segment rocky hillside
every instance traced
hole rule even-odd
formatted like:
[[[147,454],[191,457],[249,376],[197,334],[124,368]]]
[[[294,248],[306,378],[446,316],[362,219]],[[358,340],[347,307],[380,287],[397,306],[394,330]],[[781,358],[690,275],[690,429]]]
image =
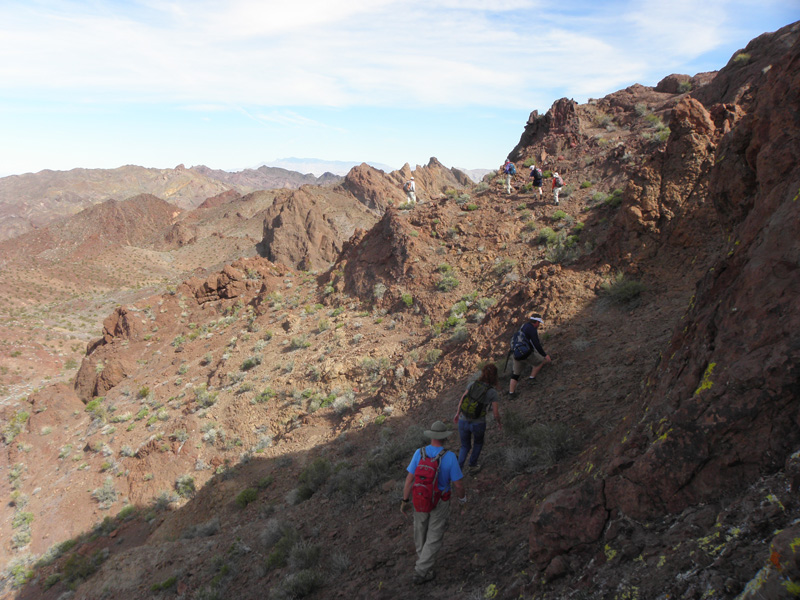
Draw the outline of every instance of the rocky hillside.
[[[3,482],[11,502],[0,509],[7,596],[21,598],[148,598],[493,598],[790,598],[799,592],[800,446],[798,339],[800,148],[800,23],[754,40],[715,74],[671,75],[654,88],[635,86],[583,105],[562,98],[544,115],[533,114],[511,158],[565,175],[560,207],[528,186],[523,167],[509,196],[495,175],[474,186],[432,163],[415,171],[425,203],[406,210],[398,186],[409,173],[356,169],[340,184],[366,226],[348,233],[329,191],[306,188],[274,194],[251,214],[243,197],[229,197],[199,211],[264,227],[259,256],[252,255],[187,279],[173,289],[115,307],[90,345],[72,385],[59,384],[4,406]],[[397,510],[405,466],[432,420],[450,421],[465,384],[487,360],[502,366],[513,329],[534,309],[544,314],[543,343],[554,359],[533,382],[522,379],[515,399],[500,394],[504,428],[489,427],[479,475],[467,477],[468,508],[452,516],[434,581],[416,589],[411,584],[414,555],[410,521]],[[327,262],[317,273],[295,270]]]

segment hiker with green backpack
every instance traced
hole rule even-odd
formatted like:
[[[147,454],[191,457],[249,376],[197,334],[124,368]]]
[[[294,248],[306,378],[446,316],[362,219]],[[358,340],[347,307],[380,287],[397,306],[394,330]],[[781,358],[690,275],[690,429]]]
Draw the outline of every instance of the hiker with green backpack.
[[[489,363],[483,367],[480,377],[470,385],[460,399],[453,420],[458,425],[461,442],[461,446],[458,459],[459,466],[462,470],[472,449],[469,465],[469,474],[476,474],[480,469],[478,461],[484,442],[486,427],[486,413],[491,409],[498,428],[502,429],[501,421],[498,407],[498,393],[495,388],[498,380],[498,372],[495,364]]]

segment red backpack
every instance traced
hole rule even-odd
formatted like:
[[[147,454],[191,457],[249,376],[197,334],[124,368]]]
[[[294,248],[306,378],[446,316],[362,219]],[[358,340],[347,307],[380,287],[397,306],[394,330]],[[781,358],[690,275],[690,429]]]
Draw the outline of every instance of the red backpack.
[[[446,501],[449,497],[449,491],[444,495],[438,486],[438,475],[441,459],[445,451],[443,447],[435,457],[429,459],[424,446],[420,450],[420,460],[414,472],[414,481],[412,489],[413,506],[416,512],[429,513],[435,508],[442,496]]]

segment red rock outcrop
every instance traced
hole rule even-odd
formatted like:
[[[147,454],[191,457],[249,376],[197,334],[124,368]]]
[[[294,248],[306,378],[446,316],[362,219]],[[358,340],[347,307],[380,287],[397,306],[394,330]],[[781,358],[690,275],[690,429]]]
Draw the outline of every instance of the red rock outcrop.
[[[714,146],[713,118],[694,100],[683,101],[673,112],[674,128],[662,163],[675,184],[659,183],[658,208],[641,213],[658,217],[634,221],[657,225],[678,208],[685,220],[698,214],[684,188],[706,187],[727,244],[714,265],[701,280],[685,316],[645,384],[641,400],[644,412],[640,421],[628,430],[621,426],[605,442],[613,457],[602,466],[606,510],[638,520],[656,519],[697,504],[733,496],[749,484],[782,468],[790,453],[800,445],[800,379],[796,368],[800,361],[800,312],[796,309],[800,290],[800,212],[796,211],[800,190],[800,127],[796,114],[800,101],[800,29],[796,24],[778,32],[770,52],[783,47],[784,51],[762,78],[760,70],[746,86],[750,102],[740,108],[748,113]],[[556,491],[544,501],[549,510],[536,510],[531,523],[531,557],[544,569],[555,552],[538,551],[546,542],[564,552],[577,551],[586,540],[570,540],[566,534],[555,541],[542,536],[549,531],[570,531],[573,522],[590,522],[594,503],[576,506],[568,492]],[[665,166],[692,155],[683,181],[674,178],[677,169]],[[736,79],[728,71],[741,68],[734,62],[719,73],[724,83]]]

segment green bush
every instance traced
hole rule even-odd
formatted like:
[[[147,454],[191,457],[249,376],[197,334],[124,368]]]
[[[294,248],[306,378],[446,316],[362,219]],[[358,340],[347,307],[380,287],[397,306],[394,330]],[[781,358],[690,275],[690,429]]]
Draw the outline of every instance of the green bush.
[[[501,277],[513,271],[513,270],[516,265],[516,261],[507,258],[503,258],[494,264],[492,268],[493,272],[497,277]]]
[[[558,235],[553,229],[548,227],[545,227],[540,230],[538,234],[537,241],[541,244],[551,245],[557,241]]]
[[[302,336],[292,337],[290,344],[290,349],[294,350],[306,348],[311,346],[311,342],[307,341],[306,337],[301,335]]]
[[[407,293],[402,293],[401,298],[402,302],[408,307],[410,308],[413,304],[413,298],[411,294]]]
[[[241,508],[245,508],[247,506],[251,503],[257,500],[258,494],[257,490],[253,488],[246,488],[239,493],[236,498],[236,502]]]
[[[617,188],[604,200],[604,204],[609,207],[614,208],[618,207],[622,204],[623,192],[621,189]]]
[[[3,428],[3,438],[6,444],[10,444],[18,434],[22,431],[30,416],[28,412],[21,410],[14,414],[14,415]]]
[[[142,399],[147,398],[150,394],[150,390],[148,386],[143,386],[138,390],[137,394],[137,398]]]
[[[437,266],[436,270],[440,273],[449,273],[452,271],[452,267],[448,264],[444,263],[442,263]]]
[[[638,300],[641,294],[647,290],[647,286],[643,283],[637,280],[628,279],[622,271],[619,271],[611,280],[604,282],[601,286],[603,293],[615,303],[622,305],[628,304]]]
[[[253,403],[265,403],[276,396],[276,392],[271,387],[267,387],[259,394],[254,398]]]
[[[163,591],[175,586],[177,582],[177,578],[173,576],[160,583],[156,583],[151,586],[150,590],[154,592]]]
[[[460,281],[453,275],[448,273],[444,275],[440,278],[436,284],[436,288],[440,291],[446,292],[451,291],[460,285]]]
[[[588,181],[581,182],[580,189],[586,189],[591,187],[592,186],[592,182]]]
[[[312,496],[327,480],[331,473],[331,464],[325,457],[319,457],[306,467],[301,473],[298,479],[298,495],[301,500],[306,500]]]
[[[241,364],[240,369],[242,371],[248,371],[252,369],[261,364],[262,360],[259,356],[254,355],[249,357]]]
[[[565,211],[561,210],[557,210],[553,213],[552,218],[554,221],[558,221],[563,219],[567,217],[567,213]]]
[[[196,492],[195,481],[193,477],[187,474],[179,477],[175,483],[176,492],[183,498],[191,498]]]

